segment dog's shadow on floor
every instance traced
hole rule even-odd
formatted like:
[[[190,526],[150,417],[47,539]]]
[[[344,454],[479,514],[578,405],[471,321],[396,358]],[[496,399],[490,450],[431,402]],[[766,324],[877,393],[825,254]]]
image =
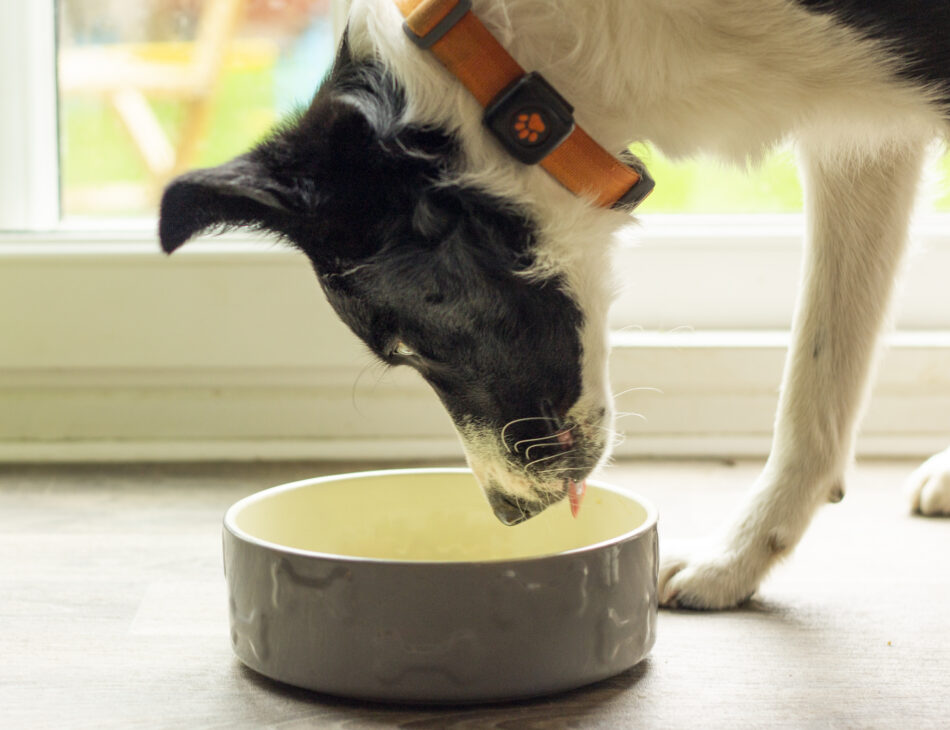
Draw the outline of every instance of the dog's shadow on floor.
[[[688,607],[660,608],[660,615],[685,616],[700,618],[704,617],[710,620],[721,619],[752,618],[775,620],[793,623],[800,623],[803,606],[754,596],[735,607],[719,610],[694,609]]]

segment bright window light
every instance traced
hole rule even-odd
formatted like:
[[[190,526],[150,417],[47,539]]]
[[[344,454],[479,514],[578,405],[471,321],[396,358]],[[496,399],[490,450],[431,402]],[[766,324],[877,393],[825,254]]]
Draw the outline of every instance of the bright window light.
[[[307,103],[332,61],[335,45],[331,0],[150,0],[132,3],[119,0],[59,0],[58,57],[62,210],[64,217],[153,217],[164,182],[188,168],[218,164],[241,152],[261,138],[280,117]]]

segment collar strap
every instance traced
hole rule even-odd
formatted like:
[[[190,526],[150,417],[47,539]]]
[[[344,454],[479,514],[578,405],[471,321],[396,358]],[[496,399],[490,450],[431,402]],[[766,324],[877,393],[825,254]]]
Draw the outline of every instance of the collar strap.
[[[573,107],[537,72],[526,73],[471,10],[471,0],[394,0],[405,18],[404,31],[417,46],[431,51],[442,64],[459,79],[485,109],[483,122],[507,151],[524,164],[539,164],[573,194],[590,198],[592,203],[600,207],[632,210],[653,190],[654,182],[645,172],[626,165],[594,141],[573,119]]]

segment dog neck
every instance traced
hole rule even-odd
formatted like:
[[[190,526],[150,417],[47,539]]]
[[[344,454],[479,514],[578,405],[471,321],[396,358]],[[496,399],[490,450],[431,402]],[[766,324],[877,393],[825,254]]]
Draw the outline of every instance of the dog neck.
[[[648,141],[673,158],[705,152],[745,165],[792,132],[830,118],[874,119],[875,129],[896,126],[921,107],[920,91],[901,90],[893,69],[883,63],[879,45],[788,0],[606,0],[597,3],[567,0],[473,0],[473,10],[523,67],[540,71],[575,107],[577,120],[604,148],[617,153],[634,141]],[[572,204],[532,171],[520,169],[504,158],[482,128],[478,105],[436,61],[413,48],[401,30],[402,17],[392,0],[354,0],[349,34],[356,53],[379,55],[408,90],[410,120],[436,124],[459,134],[476,181],[509,197],[524,189],[532,191],[520,201],[533,206],[547,198],[559,211]]]
[[[402,29],[402,16],[392,0],[355,0],[350,14],[349,39],[354,56],[373,56],[382,59],[406,91],[405,123],[443,128],[455,136],[461,144],[465,162],[458,174],[460,183],[479,187],[532,211],[536,219],[557,228],[577,228],[578,224],[590,230],[590,223],[580,223],[592,217],[603,219],[593,227],[612,231],[629,222],[629,217],[618,211],[591,211],[590,206],[563,189],[536,166],[527,166],[510,159],[483,127],[481,107],[468,91],[429,53],[422,52],[407,39]],[[547,74],[551,70],[568,83],[569,93],[576,96],[576,83],[567,73],[568,63],[551,47],[550,38],[543,42],[544,32],[539,28],[523,32],[529,12],[536,15],[536,25],[550,27],[551,35],[564,34],[564,40],[553,44],[562,49],[577,46],[578,40],[570,22],[553,22],[549,4],[514,1],[507,3],[474,3],[477,15],[524,67]],[[602,104],[598,103],[590,111],[576,106],[576,121],[611,153],[619,153],[626,148],[623,139],[616,142],[602,139]]]

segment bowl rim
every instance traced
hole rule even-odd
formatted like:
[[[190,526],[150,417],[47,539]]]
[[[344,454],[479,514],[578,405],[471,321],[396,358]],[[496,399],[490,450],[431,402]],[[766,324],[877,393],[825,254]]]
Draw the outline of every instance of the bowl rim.
[[[439,566],[450,567],[529,563],[572,556],[595,551],[613,545],[633,540],[655,529],[658,521],[658,511],[651,501],[634,492],[624,490],[598,479],[588,479],[587,484],[614,493],[638,503],[647,513],[643,522],[633,529],[602,541],[563,551],[511,558],[455,561],[441,560],[408,560],[392,558],[365,557],[301,549],[262,539],[251,534],[238,527],[235,521],[237,513],[252,503],[262,500],[273,494],[328,482],[337,482],[352,479],[372,477],[403,476],[409,474],[463,474],[474,475],[470,468],[463,467],[421,467],[347,472],[299,480],[275,486],[247,495],[230,506],[225,513],[223,520],[223,528],[237,539],[256,546],[285,554],[359,564],[371,564],[399,566]]]

